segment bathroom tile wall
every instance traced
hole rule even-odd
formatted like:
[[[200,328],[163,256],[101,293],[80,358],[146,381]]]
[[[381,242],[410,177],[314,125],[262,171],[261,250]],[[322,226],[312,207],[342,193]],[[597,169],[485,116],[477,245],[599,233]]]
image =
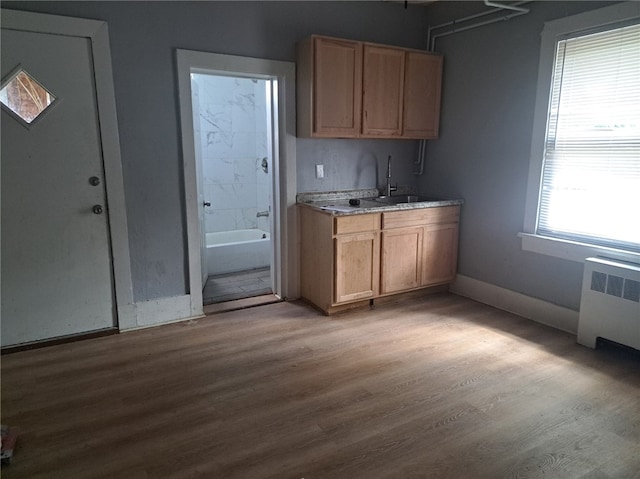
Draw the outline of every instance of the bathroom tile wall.
[[[194,124],[200,124],[200,143],[204,180],[204,200],[212,204],[205,209],[205,232],[214,232],[258,228],[269,232],[270,217],[257,217],[258,211],[268,211],[271,200],[271,174],[272,170],[267,123],[266,81],[240,78],[194,74],[191,81],[197,83],[198,104],[194,106]],[[268,157],[267,173],[262,166],[262,159]]]

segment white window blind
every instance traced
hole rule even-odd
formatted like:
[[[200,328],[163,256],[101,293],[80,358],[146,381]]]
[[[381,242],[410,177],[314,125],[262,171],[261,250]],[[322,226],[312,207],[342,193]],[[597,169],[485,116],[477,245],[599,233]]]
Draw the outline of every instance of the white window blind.
[[[635,24],[601,32],[564,39],[558,42],[553,77],[538,214],[537,230],[539,234],[636,251],[640,251],[640,24]]]

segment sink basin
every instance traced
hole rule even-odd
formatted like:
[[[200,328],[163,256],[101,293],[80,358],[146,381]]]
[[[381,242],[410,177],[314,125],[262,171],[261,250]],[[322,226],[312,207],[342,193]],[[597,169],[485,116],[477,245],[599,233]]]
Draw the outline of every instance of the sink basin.
[[[415,195],[399,195],[395,196],[381,196],[368,199],[377,203],[392,204],[400,204],[420,202],[427,202],[442,201],[442,198],[431,197]]]

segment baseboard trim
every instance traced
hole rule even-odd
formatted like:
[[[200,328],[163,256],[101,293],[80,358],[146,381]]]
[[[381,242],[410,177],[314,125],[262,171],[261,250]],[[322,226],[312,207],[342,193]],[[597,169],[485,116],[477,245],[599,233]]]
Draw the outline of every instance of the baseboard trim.
[[[0,351],[0,355],[10,354],[27,350],[36,349],[79,341],[118,334],[119,332],[117,328],[106,328],[103,329],[87,332],[73,334],[49,339],[45,339],[26,343],[22,343],[15,345],[3,346]]]
[[[577,334],[579,312],[522,294],[463,275],[457,275],[455,280],[450,287],[450,291],[456,294],[467,297],[502,310],[516,314],[523,317],[572,334]]]
[[[193,315],[191,307],[191,295],[170,297],[136,303],[136,310],[137,322],[136,326],[120,329],[123,331],[129,331],[164,324],[176,322],[203,317],[203,314]]]

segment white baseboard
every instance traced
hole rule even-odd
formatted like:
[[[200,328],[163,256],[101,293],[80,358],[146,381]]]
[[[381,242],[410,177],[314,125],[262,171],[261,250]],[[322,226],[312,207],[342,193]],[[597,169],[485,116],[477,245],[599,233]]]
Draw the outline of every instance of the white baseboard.
[[[136,303],[136,325],[131,327],[121,328],[122,331],[128,331],[164,324],[198,318],[204,316],[201,314],[193,315],[191,307],[191,295],[184,295],[182,296],[170,297]]]
[[[473,299],[480,302],[518,315],[572,334],[577,334],[579,312],[560,306],[475,279],[462,275],[457,275],[455,281],[450,288],[451,292]]]

